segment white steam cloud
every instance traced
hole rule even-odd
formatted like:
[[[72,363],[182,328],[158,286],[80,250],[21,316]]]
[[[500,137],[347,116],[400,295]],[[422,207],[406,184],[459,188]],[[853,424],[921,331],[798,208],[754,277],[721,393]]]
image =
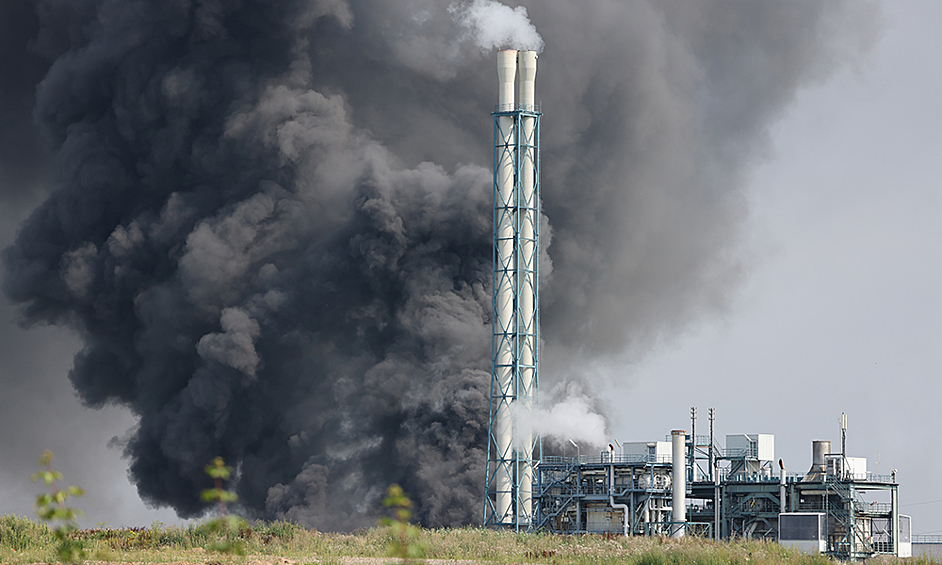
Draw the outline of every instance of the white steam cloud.
[[[466,30],[469,37],[483,50],[492,50],[500,48],[507,48],[531,50],[541,52],[544,45],[543,39],[529,20],[526,8],[522,6],[511,8],[493,0],[473,0],[472,2],[452,4],[449,9],[457,23]]]
[[[562,441],[571,440],[581,445],[604,445],[606,441],[606,427],[605,418],[592,407],[592,402],[586,395],[576,395],[566,397],[559,401],[546,406],[537,406],[529,410],[521,404],[515,403],[510,407],[514,424],[514,442],[519,447],[526,443],[534,435],[545,437],[552,437]]]

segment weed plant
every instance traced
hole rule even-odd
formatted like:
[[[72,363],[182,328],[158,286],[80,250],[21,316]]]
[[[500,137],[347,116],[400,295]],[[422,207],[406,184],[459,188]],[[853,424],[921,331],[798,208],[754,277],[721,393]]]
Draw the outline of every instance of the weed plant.
[[[224,460],[217,456],[205,469],[206,474],[214,480],[214,488],[202,491],[201,497],[204,502],[216,502],[218,509],[218,516],[202,525],[201,527],[209,541],[207,548],[217,552],[244,555],[244,548],[241,533],[248,528],[246,523],[239,515],[229,515],[227,505],[238,500],[237,494],[223,489],[223,482],[229,480],[232,472],[231,468],[225,465]]]
[[[387,555],[405,560],[411,560],[425,557],[427,543],[421,539],[422,535],[421,529],[410,523],[412,515],[412,501],[399,485],[394,484],[388,487],[384,501],[383,506],[390,510],[392,515],[381,519],[380,524],[388,529]]]
[[[39,460],[40,469],[30,477],[32,481],[42,481],[51,491],[37,495],[36,504],[37,514],[50,528],[56,541],[56,553],[60,560],[66,562],[74,562],[84,560],[86,555],[83,541],[70,535],[77,527],[76,519],[82,515],[81,511],[71,507],[66,504],[70,498],[81,496],[85,493],[80,487],[73,485],[63,488],[58,488],[58,481],[62,480],[63,476],[61,472],[52,468],[53,453],[47,449]]]

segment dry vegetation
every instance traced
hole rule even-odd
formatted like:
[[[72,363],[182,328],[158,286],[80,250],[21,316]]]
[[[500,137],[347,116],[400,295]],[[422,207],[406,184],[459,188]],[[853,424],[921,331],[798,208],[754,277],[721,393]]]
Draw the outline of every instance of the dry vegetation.
[[[420,530],[416,542],[424,544],[427,560],[415,560],[431,565],[459,561],[468,563],[567,565],[571,564],[690,565],[771,565],[775,564],[812,565],[829,563],[826,557],[804,555],[773,543],[746,541],[716,543],[700,539],[631,538],[627,540],[620,536],[582,536],[574,537],[489,531],[476,528]],[[392,527],[381,527],[351,534],[321,533],[282,521],[246,527],[239,533],[246,555],[240,556],[215,553],[210,548],[219,540],[203,526],[169,527],[157,523],[145,529],[100,529],[78,530],[69,534],[84,541],[88,557],[86,562],[208,564],[238,563],[275,565],[312,564],[368,564],[399,561],[385,557],[396,540]],[[56,559],[54,534],[46,525],[16,516],[0,516],[0,562],[7,564],[54,563]],[[904,561],[912,565],[928,565],[925,559],[898,560],[887,559],[879,562],[888,564]]]

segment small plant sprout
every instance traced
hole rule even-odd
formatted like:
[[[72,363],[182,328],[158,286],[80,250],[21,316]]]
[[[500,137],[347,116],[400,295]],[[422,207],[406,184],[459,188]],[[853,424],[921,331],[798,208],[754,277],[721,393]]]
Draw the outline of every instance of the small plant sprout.
[[[392,517],[385,517],[380,520],[381,525],[390,527],[392,536],[387,547],[388,556],[406,559],[419,559],[425,557],[426,545],[420,541],[421,530],[408,522],[412,516],[412,503],[408,496],[398,484],[388,486],[383,506],[392,510]]]
[[[236,502],[238,498],[234,492],[227,491],[223,489],[223,482],[228,480],[231,476],[232,468],[225,465],[224,460],[217,456],[210,464],[205,467],[205,471],[214,481],[214,488],[204,490],[201,494],[202,500],[206,502],[217,502],[218,508],[219,516],[224,518],[227,517],[227,504],[231,502]]]
[[[74,539],[69,535],[79,528],[75,520],[82,515],[81,511],[70,507],[66,505],[67,500],[72,497],[82,496],[84,492],[80,487],[73,485],[63,489],[58,488],[57,482],[63,479],[62,472],[52,469],[53,453],[46,449],[39,461],[40,470],[30,476],[33,482],[40,480],[49,488],[51,492],[38,494],[36,501],[37,515],[51,527],[57,542],[57,553],[60,559],[65,562],[74,562],[83,560],[85,556],[84,546],[81,540]]]
[[[218,507],[218,517],[211,520],[205,524],[206,531],[220,536],[219,540],[209,545],[209,549],[223,553],[244,555],[244,550],[238,538],[242,531],[246,526],[245,522],[239,515],[228,515],[227,504],[238,500],[237,494],[223,489],[223,482],[231,478],[232,468],[227,466],[221,457],[217,457],[205,467],[205,473],[214,480],[214,488],[203,490],[200,496],[204,502],[216,502]]]

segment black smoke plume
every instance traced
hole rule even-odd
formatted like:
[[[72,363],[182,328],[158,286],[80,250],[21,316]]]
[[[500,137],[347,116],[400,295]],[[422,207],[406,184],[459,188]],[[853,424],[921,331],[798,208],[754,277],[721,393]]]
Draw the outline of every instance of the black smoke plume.
[[[132,478],[144,499],[190,517],[202,512],[203,465],[216,454],[239,466],[238,490],[246,512],[255,517],[289,519],[329,530],[371,525],[384,487],[398,481],[416,498],[419,520],[429,526],[476,523],[481,519],[489,385],[491,253],[491,109],[497,97],[494,59],[467,26],[467,11],[494,7],[494,3],[386,2],[375,0],[10,0],[17,35],[3,50],[33,57],[10,71],[3,92],[5,108],[33,105],[36,128],[5,109],[3,116],[39,156],[41,130],[55,157],[23,159],[23,147],[2,149],[4,198],[52,170],[53,189],[5,252],[5,293],[21,305],[24,322],[70,325],[85,341],[69,378],[87,406],[120,403],[140,417],[126,444]],[[854,57],[871,40],[871,7],[855,2],[704,1],[695,3],[554,0],[527,4],[529,17],[545,42],[537,84],[543,117],[543,185],[546,223],[543,268],[544,383],[575,375],[580,362],[635,354],[704,315],[723,309],[745,266],[740,233],[748,213],[744,179],[751,164],[767,150],[767,129],[800,88]]]

